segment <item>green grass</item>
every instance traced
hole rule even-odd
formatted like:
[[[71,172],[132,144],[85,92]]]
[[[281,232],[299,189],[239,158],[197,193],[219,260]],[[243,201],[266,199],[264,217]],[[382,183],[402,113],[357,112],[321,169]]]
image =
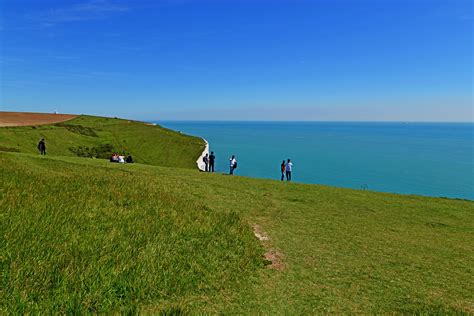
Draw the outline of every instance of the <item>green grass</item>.
[[[196,160],[200,155],[205,146],[204,140],[189,136],[157,126],[149,125],[139,122],[113,118],[109,118],[81,115],[74,119],[66,122],[52,125],[9,127],[0,128],[0,151],[17,151],[25,153],[36,153],[38,140],[45,137],[47,148],[47,154],[57,156],[77,156],[77,152],[84,152],[83,148],[99,148],[104,145],[111,145],[115,151],[122,153],[131,153],[137,162],[153,165],[188,168],[196,168]]]
[[[2,302],[5,311],[19,313],[50,310],[63,313],[121,311],[136,311],[140,309],[160,310],[168,307],[190,308],[186,302],[197,304],[210,293],[224,293],[228,287],[238,287],[239,277],[252,275],[263,262],[259,257],[260,249],[238,215],[231,210],[220,212],[212,209],[198,200],[181,196],[183,183],[172,184],[160,180],[156,173],[149,177],[119,168],[95,167],[66,163],[56,160],[2,155],[0,164],[10,166],[1,169],[2,189],[1,204],[2,260]]]
[[[373,313],[474,313],[473,284],[474,243],[473,202],[467,201],[392,194],[201,173],[196,170],[138,164],[120,165],[97,159],[9,152],[0,152],[0,314],[36,313],[201,313],[256,314]],[[268,252],[277,253],[282,262],[280,270],[271,268],[264,254]],[[260,241],[252,235],[255,224],[271,238],[267,241]],[[93,118],[87,117],[88,122],[79,125],[93,128],[101,138],[105,133],[94,127]]]

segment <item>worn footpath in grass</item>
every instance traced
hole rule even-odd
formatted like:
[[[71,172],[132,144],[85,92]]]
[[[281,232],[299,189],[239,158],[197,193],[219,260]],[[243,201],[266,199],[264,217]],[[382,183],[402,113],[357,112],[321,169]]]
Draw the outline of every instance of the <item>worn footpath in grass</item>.
[[[18,153],[0,153],[0,195],[1,261],[0,312],[11,313],[48,311],[65,313],[104,312],[149,312],[172,311],[224,313],[307,314],[319,312],[350,313],[413,313],[474,312],[473,287],[474,202],[381,193],[199,173],[193,170],[142,165],[117,165],[100,160],[68,157],[41,157]],[[281,263],[278,270],[270,268],[264,254],[272,253]],[[261,241],[252,236],[255,224],[270,239]]]

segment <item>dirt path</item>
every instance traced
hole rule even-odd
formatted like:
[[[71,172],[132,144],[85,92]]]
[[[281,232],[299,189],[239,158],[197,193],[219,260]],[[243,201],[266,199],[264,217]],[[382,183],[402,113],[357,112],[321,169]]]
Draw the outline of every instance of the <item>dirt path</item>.
[[[39,125],[52,124],[65,121],[70,120],[78,116],[77,115],[63,114],[32,113],[22,112],[0,112],[0,127],[11,126],[22,126]]]

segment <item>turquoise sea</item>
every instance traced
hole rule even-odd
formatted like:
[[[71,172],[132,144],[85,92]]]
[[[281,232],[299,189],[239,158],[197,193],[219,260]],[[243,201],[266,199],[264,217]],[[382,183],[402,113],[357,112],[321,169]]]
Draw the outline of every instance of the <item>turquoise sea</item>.
[[[437,123],[349,122],[167,122],[157,123],[168,128],[204,138],[209,141],[211,150],[217,155],[216,167],[218,172],[228,172],[228,161],[232,153],[236,155],[238,163],[237,175],[275,179],[280,179],[280,165],[283,159],[290,158],[294,163],[293,180],[299,182],[321,184],[359,189],[443,197],[474,199],[474,123]]]

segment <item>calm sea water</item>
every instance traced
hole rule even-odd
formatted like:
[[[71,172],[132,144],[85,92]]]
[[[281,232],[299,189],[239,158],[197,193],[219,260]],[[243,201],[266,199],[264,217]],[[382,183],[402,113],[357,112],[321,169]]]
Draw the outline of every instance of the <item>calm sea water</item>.
[[[291,158],[294,164],[293,181],[389,192],[474,199],[474,123],[392,123],[326,122],[156,122],[161,125],[181,132],[202,137],[209,141],[211,149],[217,155],[216,166],[218,172],[228,172],[228,161],[232,153],[236,155],[238,163],[237,175],[275,179],[280,179],[280,165],[283,159]]]

